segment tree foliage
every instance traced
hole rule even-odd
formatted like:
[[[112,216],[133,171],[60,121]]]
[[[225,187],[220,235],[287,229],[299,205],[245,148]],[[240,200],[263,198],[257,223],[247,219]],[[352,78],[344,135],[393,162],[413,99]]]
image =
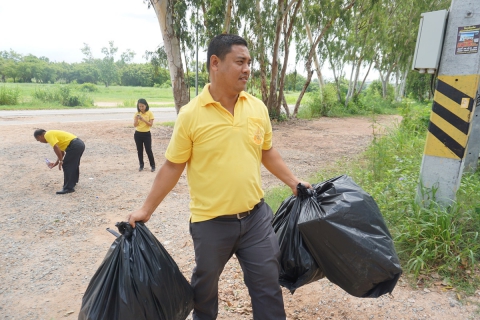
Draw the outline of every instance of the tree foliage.
[[[131,64],[135,52],[128,50],[120,55],[120,59],[115,61],[117,50],[112,42],[102,50],[104,57],[99,59],[93,56],[88,43],[81,49],[84,55],[83,62],[74,64],[54,63],[40,57],[17,55],[13,50],[0,52],[0,80],[54,82],[59,80],[110,84],[115,83],[126,85],[160,85],[170,80],[178,109],[189,100],[189,87],[194,84],[195,61],[198,51],[205,52],[210,39],[219,34],[227,32],[241,35],[247,40],[252,58],[251,75],[248,90],[264,101],[273,117],[280,116],[281,108],[286,106],[284,92],[293,90],[300,91],[293,116],[295,116],[305,93],[311,89],[312,80],[319,86],[318,96],[322,99],[322,91],[325,85],[321,69],[327,66],[332,72],[337,102],[348,108],[359,101],[360,96],[367,86],[366,80],[370,72],[376,72],[382,85],[381,99],[390,99],[388,92],[389,84],[395,83],[397,100],[409,92],[418,97],[428,97],[427,85],[419,82],[422,78],[409,74],[421,13],[449,8],[450,0],[223,0],[144,0],[147,4],[155,9],[163,37],[163,43],[153,52],[145,52],[145,58],[150,62],[146,65]],[[200,56],[199,83],[208,82],[208,75],[201,71],[207,62],[205,56]],[[170,79],[164,80],[166,69]],[[329,88],[329,99],[333,88]]]

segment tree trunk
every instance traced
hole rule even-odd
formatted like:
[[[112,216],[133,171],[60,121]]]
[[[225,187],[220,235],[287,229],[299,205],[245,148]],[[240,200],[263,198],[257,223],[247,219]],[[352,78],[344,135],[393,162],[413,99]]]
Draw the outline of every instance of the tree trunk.
[[[317,77],[319,81],[320,91],[321,92],[324,86],[324,82],[320,66],[316,52],[317,51],[314,51],[313,56],[313,60],[315,65],[315,69],[317,74]],[[308,22],[306,22],[305,15],[304,11],[302,6],[301,11],[301,13],[303,17],[305,22],[305,26],[309,41],[311,47],[314,43],[312,35],[310,26]]]
[[[349,102],[352,95],[353,89],[352,84],[353,86],[353,76],[355,68],[355,64],[353,62],[352,64],[352,68],[350,77],[349,81],[349,85],[345,99],[345,107],[347,107]]]
[[[408,67],[403,73],[403,75],[400,84],[399,89],[397,93],[397,101],[401,101],[403,98],[405,94],[405,90],[407,77],[409,72],[409,71]]]
[[[312,75],[313,75],[313,71],[311,69],[311,65],[309,64],[306,65],[307,73],[307,78],[301,91],[298,97],[294,108],[294,113],[293,111],[292,117],[296,117],[298,113],[299,107],[305,93],[311,81]]]
[[[262,101],[266,104],[268,99],[267,78],[266,65],[264,53],[264,39],[263,37],[262,26],[261,7],[260,0],[256,0],[256,28],[258,36],[259,58],[260,81],[260,85],[262,97]]]
[[[228,0],[227,3],[225,15],[225,22],[224,27],[223,29],[224,33],[230,33],[230,29],[231,13],[233,4],[233,0]]]
[[[302,0],[299,0],[296,4],[294,11],[291,16],[288,24],[285,16],[284,23],[284,47],[285,45],[284,54],[284,59],[279,81],[279,94],[277,102],[276,111],[277,109],[280,113],[281,105],[285,100],[284,93],[284,84],[286,72],[289,56],[289,48],[290,40],[297,13],[302,3]]]
[[[186,84],[184,74],[183,65],[181,57],[180,41],[179,37],[175,34],[174,28],[173,9],[174,11],[172,0],[149,0],[154,9],[158,19],[167,56],[169,65],[169,69],[176,111],[179,112],[180,108],[189,102],[188,87]]]
[[[340,84],[340,80],[341,80],[339,76],[337,77],[335,69],[332,66],[332,70],[334,78],[336,89],[337,97],[337,101],[340,102],[341,102],[341,97]]]
[[[351,97],[355,97],[357,93],[357,88],[358,80],[360,72],[361,67],[364,60],[364,56],[360,57],[360,58],[356,67],[355,76],[353,82],[353,88],[352,92]]]
[[[267,103],[267,107],[271,116],[278,117],[281,111],[276,109],[277,105],[277,92],[278,65],[278,56],[280,41],[281,36],[280,36],[284,15],[283,17],[284,0],[278,0],[277,7],[277,14],[275,32],[275,38],[272,57],[271,76],[270,85]]]
[[[363,89],[364,85],[366,81],[366,79],[368,76],[372,66],[374,62],[375,61],[371,61],[369,67],[361,84],[359,88],[358,93],[356,90],[355,97],[356,97],[360,94]]]
[[[283,106],[285,110],[287,118],[290,118],[290,111],[284,95],[282,97]]]

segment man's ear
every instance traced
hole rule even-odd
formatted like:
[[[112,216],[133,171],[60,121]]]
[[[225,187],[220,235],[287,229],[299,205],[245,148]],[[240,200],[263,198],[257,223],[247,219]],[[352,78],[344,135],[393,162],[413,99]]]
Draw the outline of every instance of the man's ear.
[[[220,61],[220,59],[215,55],[211,55],[210,60],[210,70],[218,70],[218,65]]]

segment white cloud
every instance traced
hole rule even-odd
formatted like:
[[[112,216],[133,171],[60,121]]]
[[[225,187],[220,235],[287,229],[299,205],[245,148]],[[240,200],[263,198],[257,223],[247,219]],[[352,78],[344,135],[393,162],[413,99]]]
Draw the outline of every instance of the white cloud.
[[[80,50],[84,43],[90,44],[94,57],[102,58],[101,47],[108,47],[108,42],[113,41],[118,50],[118,59],[120,54],[128,49],[136,52],[135,62],[146,62],[142,57],[146,50],[153,50],[163,42],[158,22],[153,8],[147,9],[147,5],[141,0],[119,0],[115,1],[99,0],[84,0],[75,2],[62,0],[27,0],[17,1],[1,0],[0,5],[0,50],[13,50],[24,55],[47,56],[51,61],[80,62],[84,56]]]

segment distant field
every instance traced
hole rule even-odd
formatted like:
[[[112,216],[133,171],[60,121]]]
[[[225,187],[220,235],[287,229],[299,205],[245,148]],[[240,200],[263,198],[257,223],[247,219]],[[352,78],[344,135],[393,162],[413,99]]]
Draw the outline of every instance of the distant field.
[[[174,101],[172,88],[135,87],[117,86],[106,87],[103,85],[95,85],[96,91],[90,92],[81,91],[82,86],[77,84],[70,84],[66,85],[52,84],[22,83],[0,83],[0,88],[5,88],[19,91],[18,105],[0,105],[0,110],[50,109],[68,109],[72,107],[67,107],[57,103],[46,103],[36,100],[34,96],[36,90],[53,90],[57,87],[62,86],[68,86],[72,92],[79,92],[84,94],[93,100],[94,107],[73,107],[74,108],[89,108],[126,107],[136,107],[136,101],[140,98],[145,98],[151,107],[174,107]],[[286,92],[285,96],[288,104],[295,104],[298,97],[299,92]],[[195,88],[191,88],[190,93],[190,98],[195,98]],[[200,93],[203,88],[198,88]]]
[[[160,107],[169,107],[174,106],[173,92],[171,88],[136,87],[114,86],[106,87],[102,85],[96,85],[97,91],[93,92],[85,92],[86,95],[93,99],[94,104],[122,107],[134,107],[138,98],[143,98],[147,100],[151,106]],[[55,109],[72,108],[62,106],[58,104],[48,104],[37,101],[34,97],[35,91],[41,89],[52,89],[56,86],[61,86],[56,84],[17,83],[0,83],[0,85],[10,89],[18,89],[20,93],[19,98],[19,104],[15,105],[0,105],[0,110],[42,109]],[[80,85],[69,84],[72,90],[80,92]],[[191,97],[196,96],[194,87],[191,91]],[[74,107],[78,109],[83,107]]]

